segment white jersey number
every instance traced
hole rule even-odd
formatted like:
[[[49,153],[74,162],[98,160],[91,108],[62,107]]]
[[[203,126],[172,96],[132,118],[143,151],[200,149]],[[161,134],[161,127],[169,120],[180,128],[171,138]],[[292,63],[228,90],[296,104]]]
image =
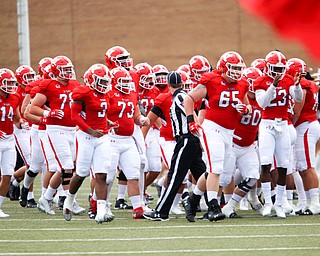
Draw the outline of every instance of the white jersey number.
[[[225,108],[229,106],[230,105],[235,108],[238,103],[242,103],[241,102],[237,97],[237,96],[239,93],[239,91],[222,91],[220,95],[219,103],[219,107],[223,107]]]
[[[133,102],[128,102],[118,101],[118,106],[122,107],[121,108],[121,110],[118,116],[120,118],[122,118],[124,114],[125,110],[127,106],[131,108],[130,111],[129,110],[126,114],[128,119],[133,118],[135,107]]]
[[[0,108],[1,114],[1,121],[4,122],[7,115],[7,117],[11,122],[13,119],[13,110],[12,106],[9,106],[9,110],[7,114],[6,112],[6,108],[7,107],[3,106]]]

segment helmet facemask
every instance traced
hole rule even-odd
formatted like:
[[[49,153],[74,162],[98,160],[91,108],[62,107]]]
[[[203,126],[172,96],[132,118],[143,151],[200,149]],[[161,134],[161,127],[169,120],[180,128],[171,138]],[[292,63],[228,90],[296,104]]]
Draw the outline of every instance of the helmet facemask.
[[[242,77],[243,72],[244,68],[245,68],[243,64],[236,64],[226,63],[227,70],[226,75],[227,76],[232,79],[235,80],[240,80]]]
[[[155,84],[155,78],[154,74],[151,74],[147,75],[141,75],[139,83],[140,87],[144,88],[145,89],[152,89]]]
[[[122,93],[126,94],[130,94],[131,91],[135,91],[134,83],[133,83],[131,78],[125,77],[119,77],[115,86],[115,88],[122,92]]]
[[[18,88],[16,79],[12,78],[11,79],[5,78],[4,80],[3,78],[2,84],[0,88],[0,89],[6,93],[10,94],[14,94],[16,93]]]
[[[285,74],[286,68],[286,66],[282,64],[273,64],[267,63],[268,71],[267,73],[269,77],[273,78],[273,80],[276,76],[280,75],[282,77],[279,79],[282,79]]]
[[[94,89],[100,93],[105,94],[111,90],[112,88],[111,82],[111,78],[105,77],[100,77],[94,74],[92,76],[94,79],[94,81],[92,85],[91,85],[93,88]]]
[[[128,70],[132,69],[133,65],[133,59],[129,57],[131,56],[129,55],[119,55],[116,57],[114,57],[113,61],[115,62],[116,66],[121,67],[123,67]]]
[[[58,66],[59,73],[58,77],[62,79],[66,79],[70,80],[71,79],[75,79],[75,75],[74,68],[73,66]]]

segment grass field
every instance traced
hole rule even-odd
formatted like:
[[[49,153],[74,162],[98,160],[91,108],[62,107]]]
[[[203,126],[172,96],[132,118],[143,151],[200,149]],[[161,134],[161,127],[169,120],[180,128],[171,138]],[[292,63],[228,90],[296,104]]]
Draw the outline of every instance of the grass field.
[[[252,211],[241,211],[237,213],[245,218],[241,219],[227,219],[216,223],[203,220],[199,220],[194,223],[188,223],[184,216],[170,216],[170,220],[166,222],[156,222],[145,220],[132,220],[131,210],[112,210],[116,217],[113,222],[99,225],[93,220],[89,219],[87,215],[73,217],[72,221],[67,222],[63,219],[62,212],[56,209],[56,216],[50,216],[35,209],[21,208],[17,201],[6,199],[3,206],[3,212],[10,214],[10,218],[0,219],[0,255],[148,255],[219,255],[223,256],[232,255],[240,256],[245,255],[284,255],[320,255],[320,215],[314,216],[295,216],[282,219],[275,217],[262,217]],[[87,198],[89,187],[86,181],[78,193],[78,200],[82,206],[87,207]],[[156,196],[155,188],[151,188],[148,192]],[[112,204],[116,195],[116,185],[112,197]],[[36,199],[40,196],[36,192]]]

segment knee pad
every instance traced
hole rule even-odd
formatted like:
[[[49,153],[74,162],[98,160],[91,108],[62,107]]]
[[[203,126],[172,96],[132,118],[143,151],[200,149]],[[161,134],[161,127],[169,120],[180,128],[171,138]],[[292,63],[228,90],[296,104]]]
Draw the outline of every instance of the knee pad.
[[[33,178],[37,176],[39,174],[37,173],[36,173],[30,170],[28,170],[27,173],[28,176]]]
[[[220,175],[219,184],[221,186],[226,186],[230,184],[232,180],[232,175],[226,175],[222,174]]]
[[[62,185],[69,185],[70,183],[71,177],[72,179],[73,173],[71,172],[67,172],[63,169],[61,170],[62,176]]]
[[[241,181],[239,185],[238,184],[238,188],[242,191],[246,193],[248,193],[255,184],[256,184],[257,180],[257,179],[252,178],[248,178],[248,179]]]

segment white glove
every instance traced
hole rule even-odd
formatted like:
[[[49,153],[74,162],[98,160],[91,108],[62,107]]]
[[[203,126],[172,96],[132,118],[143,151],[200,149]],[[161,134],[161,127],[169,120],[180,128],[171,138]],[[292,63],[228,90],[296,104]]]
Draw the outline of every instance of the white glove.
[[[30,127],[28,122],[24,122],[20,123],[20,125],[21,129],[28,130],[30,130]]]
[[[140,125],[145,126],[150,125],[150,121],[148,117],[141,116],[139,122],[140,120]]]

